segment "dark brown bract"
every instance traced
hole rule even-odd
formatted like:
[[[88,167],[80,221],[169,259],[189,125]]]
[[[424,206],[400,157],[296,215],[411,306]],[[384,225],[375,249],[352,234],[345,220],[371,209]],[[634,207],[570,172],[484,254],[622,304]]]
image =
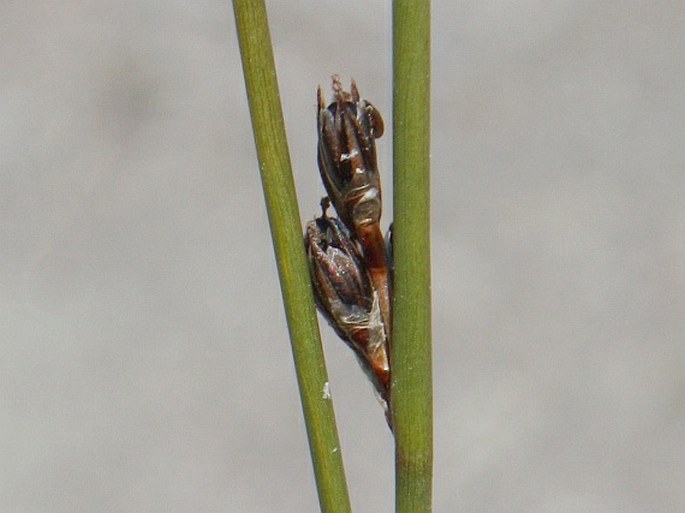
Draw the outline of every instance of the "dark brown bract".
[[[379,395],[385,401],[389,384],[389,362],[386,343],[387,338],[382,320],[378,295],[374,289],[357,244],[352,238],[348,230],[338,219],[326,216],[325,207],[322,216],[308,223],[306,230],[305,241],[317,305],[336,332],[355,352],[362,366],[373,382]]]
[[[320,87],[318,91],[318,130],[319,134],[318,159],[320,172],[325,188],[340,218],[351,231],[356,232],[362,225],[380,222],[382,208],[380,178],[377,167],[375,140],[382,135],[384,127],[380,113],[368,102],[360,97],[354,80],[349,94],[342,89],[338,76],[333,76],[334,100],[327,108]]]

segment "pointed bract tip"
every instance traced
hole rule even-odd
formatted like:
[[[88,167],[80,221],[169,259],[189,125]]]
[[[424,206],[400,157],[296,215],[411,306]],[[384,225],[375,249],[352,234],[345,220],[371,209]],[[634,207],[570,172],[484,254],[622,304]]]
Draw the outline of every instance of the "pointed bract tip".
[[[353,78],[351,81],[351,93],[354,103],[358,103],[360,99],[360,97],[356,83]]]
[[[326,108],[325,101],[322,90],[320,84],[317,89],[317,96],[318,110],[320,111],[325,109]]]

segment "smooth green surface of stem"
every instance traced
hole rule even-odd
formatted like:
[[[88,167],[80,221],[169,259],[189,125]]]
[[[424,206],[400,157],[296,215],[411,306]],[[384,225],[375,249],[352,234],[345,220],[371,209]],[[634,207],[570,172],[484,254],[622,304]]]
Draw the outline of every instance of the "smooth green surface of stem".
[[[264,0],[234,0],[233,4],[255,141],[270,224],[305,420],[321,509],[325,513],[350,512],[350,505],[332,404],[328,394],[324,393],[327,377],[304,248],[301,225],[278,90],[277,80]]]
[[[431,338],[429,165],[430,139],[430,2],[426,0],[394,0],[393,5],[393,69],[394,91],[393,107],[394,139],[394,210],[393,251],[395,268],[394,283],[392,370],[392,398],[396,444],[396,512],[401,513],[423,513],[431,511],[432,474],[432,393]]]

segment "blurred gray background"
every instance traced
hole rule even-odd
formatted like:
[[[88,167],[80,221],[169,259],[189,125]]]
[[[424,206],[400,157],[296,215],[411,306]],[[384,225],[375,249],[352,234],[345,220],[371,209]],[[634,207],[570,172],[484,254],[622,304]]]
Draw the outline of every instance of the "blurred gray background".
[[[4,512],[316,512],[318,507],[261,191],[230,2],[97,1],[3,2],[0,8],[0,339],[0,510]],[[433,2],[432,176],[436,512],[685,512],[685,182],[684,163],[685,2],[539,1],[443,2]],[[268,2],[283,104],[303,221],[317,214],[322,189],[315,164],[315,89],[337,71],[346,83],[352,76],[391,126],[391,28],[388,2],[314,2]],[[380,410],[350,351],[324,326],[323,337],[354,511],[392,511],[393,443]],[[391,130],[378,142],[387,201],[391,196]],[[387,204],[384,226],[393,215]]]

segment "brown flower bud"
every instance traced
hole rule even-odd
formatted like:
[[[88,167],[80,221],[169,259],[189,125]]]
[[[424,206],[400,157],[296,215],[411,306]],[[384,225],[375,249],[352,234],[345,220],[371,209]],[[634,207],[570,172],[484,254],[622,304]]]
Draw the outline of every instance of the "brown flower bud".
[[[382,117],[372,104],[361,98],[353,80],[350,93],[343,90],[339,78],[333,75],[334,100],[327,108],[320,87],[318,91],[318,130],[319,134],[318,153],[319,170],[326,190],[341,220],[351,231],[356,232],[362,225],[379,223],[382,208],[380,178],[377,167],[375,139],[381,137],[384,129]]]
[[[381,314],[378,294],[374,288],[356,243],[351,237],[348,230],[338,219],[327,217],[324,209],[323,215],[319,218],[309,222],[306,229],[305,242],[307,250],[311,276],[318,308],[336,332],[355,352],[362,367],[373,383],[387,411],[387,394],[390,374],[386,332]]]

